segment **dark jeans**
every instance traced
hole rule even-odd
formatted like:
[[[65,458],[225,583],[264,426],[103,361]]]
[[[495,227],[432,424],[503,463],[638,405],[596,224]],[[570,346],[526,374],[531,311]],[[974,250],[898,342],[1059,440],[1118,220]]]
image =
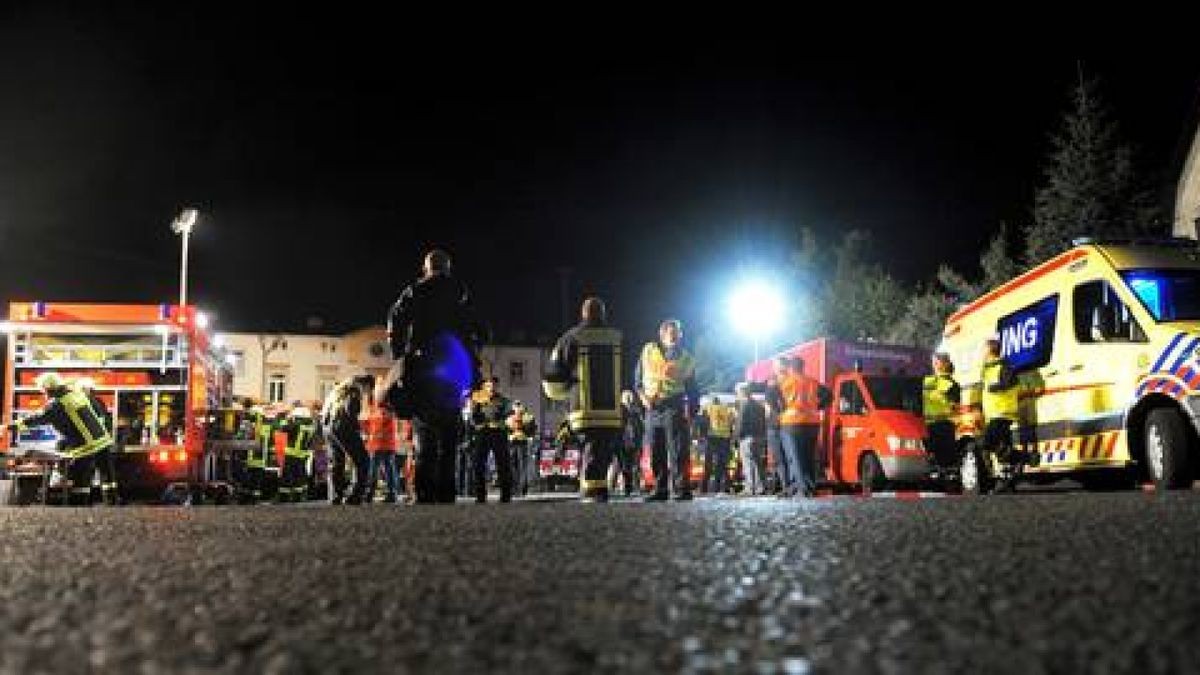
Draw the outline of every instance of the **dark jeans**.
[[[331,475],[333,484],[332,489],[334,497],[345,497],[348,483],[345,466],[347,455],[355,465],[355,479],[350,491],[350,498],[362,499],[365,494],[370,470],[370,460],[360,433],[355,430],[348,429],[334,429],[327,437],[332,453],[332,466]]]
[[[729,438],[708,436],[705,451],[705,474],[702,492],[726,493],[729,488],[729,473],[728,468],[731,448]]]
[[[782,491],[787,483],[790,470],[787,463],[787,459],[783,450],[780,429],[768,427],[766,439],[767,450],[775,477],[774,481],[776,490]]]
[[[483,430],[476,435],[474,447],[474,492],[477,501],[486,501],[487,489],[487,466],[489,453],[494,458],[502,502],[511,499],[512,489],[511,467],[507,437],[503,430]]]
[[[781,438],[788,467],[788,479],[785,485],[785,493],[810,495],[815,491],[816,481],[815,449],[818,432],[818,425],[789,425],[781,427]]]
[[[984,434],[984,442],[986,449],[990,452],[999,454],[1003,460],[1007,452],[1013,447],[1012,430],[1013,421],[1006,418],[994,418],[987,421]]]
[[[371,456],[367,492],[367,500],[372,502],[380,469],[382,468],[387,492],[387,497],[394,500],[397,496],[399,483],[398,479],[397,460],[396,453],[392,451],[378,451]]]
[[[419,417],[412,420],[416,455],[414,478],[417,504],[446,503],[452,504],[456,501],[455,486],[455,469],[462,423],[457,418],[457,412],[441,415],[429,415],[427,420]]]
[[[303,501],[307,499],[308,485],[308,478],[306,468],[306,457],[285,455],[278,496],[281,501]]]
[[[510,453],[512,464],[513,490],[516,494],[523,495],[527,493],[529,484],[530,444],[529,440],[512,440],[510,444]]]
[[[937,466],[942,467],[954,466],[958,460],[955,439],[955,424],[948,420],[927,422],[928,438],[927,450],[933,458]]]
[[[623,478],[626,494],[639,488],[640,478],[640,470],[639,463],[641,446],[629,444],[622,434],[621,442],[617,446],[615,454],[616,461]]]
[[[669,409],[647,410],[645,425],[646,440],[652,451],[652,463],[655,482],[655,490],[658,495],[667,495],[673,483],[676,494],[686,495],[691,493],[689,472],[690,464],[689,431],[682,409]]]

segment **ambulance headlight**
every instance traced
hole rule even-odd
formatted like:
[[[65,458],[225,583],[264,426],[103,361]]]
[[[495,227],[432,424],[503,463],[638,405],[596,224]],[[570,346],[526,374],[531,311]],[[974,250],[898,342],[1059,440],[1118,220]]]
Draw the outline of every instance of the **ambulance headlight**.
[[[893,451],[902,450],[912,450],[914,451],[923,450],[923,443],[921,439],[913,438],[906,438],[890,435],[887,439],[889,449]]]

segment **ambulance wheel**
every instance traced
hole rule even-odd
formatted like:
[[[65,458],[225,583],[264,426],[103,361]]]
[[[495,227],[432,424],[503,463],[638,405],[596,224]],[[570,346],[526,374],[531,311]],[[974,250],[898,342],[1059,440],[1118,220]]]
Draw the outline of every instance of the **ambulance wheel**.
[[[994,478],[991,474],[990,464],[987,462],[984,451],[976,443],[971,443],[966,447],[959,470],[959,482],[962,494],[972,496],[989,494],[994,487]]]
[[[868,452],[863,454],[860,460],[859,474],[862,487],[864,494],[869,494],[875,491],[883,490],[887,485],[887,477],[877,456],[872,452]]]
[[[1183,420],[1176,410],[1169,408],[1158,408],[1150,411],[1145,424],[1145,450],[1146,464],[1149,476],[1159,490],[1168,489],[1180,489],[1190,487],[1192,479],[1189,463],[1189,448],[1188,437]]]

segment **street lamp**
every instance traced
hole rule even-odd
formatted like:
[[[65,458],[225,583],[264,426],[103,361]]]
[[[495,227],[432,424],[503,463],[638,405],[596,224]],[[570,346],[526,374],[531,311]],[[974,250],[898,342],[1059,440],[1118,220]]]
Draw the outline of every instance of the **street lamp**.
[[[198,211],[193,208],[188,208],[181,211],[171,224],[171,230],[182,237],[182,249],[180,279],[180,297],[179,304],[181,313],[186,306],[187,294],[187,271],[189,238],[198,216]]]
[[[729,316],[736,330],[750,337],[754,345],[754,362],[759,361],[759,344],[760,340],[778,330],[782,323],[785,306],[783,298],[773,287],[761,280],[751,280],[742,283],[735,288],[728,301]]]

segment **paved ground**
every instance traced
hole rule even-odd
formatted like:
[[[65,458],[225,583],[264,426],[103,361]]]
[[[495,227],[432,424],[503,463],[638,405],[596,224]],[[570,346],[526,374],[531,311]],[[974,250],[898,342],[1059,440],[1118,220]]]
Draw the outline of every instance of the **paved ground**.
[[[1068,493],[913,501],[832,499],[805,502],[707,500],[690,503],[585,505],[573,502],[408,507],[0,509],[0,672],[53,672],[560,672],[737,671],[765,672],[1180,672],[1196,669],[1200,657],[1200,492],[1169,495]]]

